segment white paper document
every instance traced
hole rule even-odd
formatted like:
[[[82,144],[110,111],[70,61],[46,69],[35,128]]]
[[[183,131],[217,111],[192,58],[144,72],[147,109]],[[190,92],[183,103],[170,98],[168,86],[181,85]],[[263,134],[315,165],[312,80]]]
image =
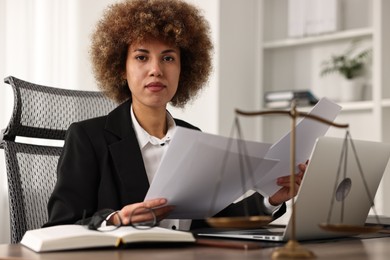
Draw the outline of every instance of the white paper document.
[[[264,195],[271,196],[281,188],[275,184],[278,177],[285,176],[290,174],[290,132],[289,132],[272,146],[264,158],[272,159],[281,161],[275,167],[264,176],[259,176],[257,183],[258,191]],[[317,138],[325,135],[330,126],[315,120],[305,117],[296,126],[296,160],[295,164],[304,163],[308,160]],[[322,118],[333,122],[341,110],[341,106],[340,106],[326,98],[322,98],[313,108],[309,113],[309,114],[318,116]]]
[[[276,184],[276,178],[290,174],[290,132],[273,145],[265,143],[240,140],[205,133],[198,131],[177,127],[168,149],[155,175],[145,199],[166,198],[169,205],[174,205],[175,209],[168,218],[187,219],[200,219],[211,217],[243,195],[247,191],[251,189],[257,189],[261,194],[270,196],[280,189]],[[309,159],[310,154],[317,138],[323,136],[327,132],[329,125],[304,117],[296,126],[296,165]],[[332,122],[341,110],[340,106],[323,97],[313,108],[310,114],[319,116]]]
[[[258,174],[266,174],[278,161],[262,159],[272,144],[238,140],[178,127],[158,170],[151,184],[145,200],[162,197],[167,199],[170,205],[175,205],[175,209],[169,218],[190,219],[202,219],[214,215],[237,199],[248,190],[253,188],[255,183],[251,175],[254,169],[260,168],[263,170]],[[245,167],[242,175],[240,167]],[[239,150],[241,146],[244,151]],[[240,155],[242,164],[240,165]]]

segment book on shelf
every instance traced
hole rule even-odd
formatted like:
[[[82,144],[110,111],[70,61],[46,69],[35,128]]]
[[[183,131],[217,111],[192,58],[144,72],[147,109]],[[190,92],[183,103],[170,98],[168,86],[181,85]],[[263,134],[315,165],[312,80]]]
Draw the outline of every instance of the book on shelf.
[[[291,106],[291,101],[295,100],[297,106],[308,106],[315,105],[319,100],[314,96],[310,90],[285,90],[283,91],[272,91],[264,93],[264,99],[265,107],[272,108],[282,108]]]
[[[172,230],[159,227],[155,227],[148,229],[137,229],[130,226],[124,226],[112,231],[104,232],[90,230],[85,226],[73,224],[75,225],[60,225],[32,230],[28,230],[23,237],[21,241],[21,244],[36,252],[43,252],[69,250],[90,248],[111,247],[118,247],[122,245],[138,243],[194,243],[195,239],[192,233],[183,231]]]
[[[288,0],[288,37],[302,37],[327,33],[338,31],[340,28],[340,10],[341,8],[339,0]]]

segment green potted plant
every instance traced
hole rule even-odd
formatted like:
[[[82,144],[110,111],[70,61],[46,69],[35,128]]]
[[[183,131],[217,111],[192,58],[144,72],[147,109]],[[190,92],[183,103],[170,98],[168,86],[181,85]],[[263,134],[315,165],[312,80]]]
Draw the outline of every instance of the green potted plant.
[[[345,80],[342,84],[341,95],[341,101],[352,101],[361,99],[363,91],[364,83],[362,82],[362,78],[364,74],[366,65],[369,61],[371,56],[372,50],[371,48],[366,48],[360,51],[356,51],[359,44],[359,41],[354,41],[343,53],[336,55],[332,55],[330,59],[324,61],[321,65],[321,76],[336,73],[340,74]]]

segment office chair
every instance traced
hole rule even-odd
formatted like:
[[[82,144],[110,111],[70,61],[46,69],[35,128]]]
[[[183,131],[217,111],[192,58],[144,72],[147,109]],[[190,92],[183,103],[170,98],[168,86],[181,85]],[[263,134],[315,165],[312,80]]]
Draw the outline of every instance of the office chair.
[[[57,164],[62,148],[62,144],[54,146],[44,141],[45,139],[56,140],[64,140],[66,131],[71,123],[98,116],[104,115],[116,107],[115,103],[104,96],[103,92],[93,91],[83,91],[62,89],[45,86],[27,82],[11,76],[5,78],[5,82],[12,86],[14,95],[14,104],[13,113],[6,129],[2,130],[0,137],[0,148],[4,149],[7,176],[10,213],[11,243],[18,243],[27,230],[39,228],[48,220],[47,203],[56,181],[56,172]],[[17,137],[39,138],[33,140],[41,140],[39,145],[19,142]]]

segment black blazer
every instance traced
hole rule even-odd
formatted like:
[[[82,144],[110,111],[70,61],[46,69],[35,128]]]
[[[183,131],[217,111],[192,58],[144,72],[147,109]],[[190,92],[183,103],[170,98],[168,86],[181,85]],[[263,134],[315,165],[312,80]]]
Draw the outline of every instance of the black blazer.
[[[67,132],[63,151],[59,159],[57,171],[57,182],[48,204],[49,221],[43,226],[63,224],[72,224],[82,219],[84,211],[86,217],[90,217],[96,212],[102,209],[120,210],[125,205],[143,201],[149,187],[147,176],[138,142],[132,124],[130,113],[130,101],[127,101],[105,116],[74,123],[70,126]],[[175,123],[180,126],[198,130],[198,128],[184,121],[175,119]],[[233,206],[233,211],[237,212],[237,205]]]

